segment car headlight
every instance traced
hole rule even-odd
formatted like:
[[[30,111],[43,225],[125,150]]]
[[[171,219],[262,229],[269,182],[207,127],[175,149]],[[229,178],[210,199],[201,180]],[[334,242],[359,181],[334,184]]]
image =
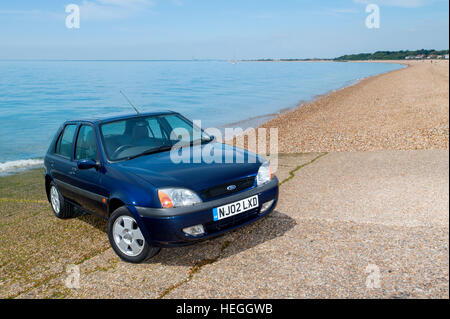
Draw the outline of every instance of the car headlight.
[[[258,171],[257,178],[257,186],[260,186],[270,181],[273,177],[272,169],[271,168],[269,162],[265,161],[260,167]]]
[[[190,190],[181,188],[164,188],[158,190],[158,196],[160,201],[163,208],[171,208],[175,207],[190,206],[202,202],[196,193]]]

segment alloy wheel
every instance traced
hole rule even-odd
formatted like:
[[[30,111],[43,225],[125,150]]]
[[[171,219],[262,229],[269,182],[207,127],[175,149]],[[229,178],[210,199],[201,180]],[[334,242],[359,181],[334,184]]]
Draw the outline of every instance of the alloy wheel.
[[[53,210],[58,214],[59,214],[60,210],[60,199],[58,191],[55,186],[52,186],[50,192],[50,197]]]
[[[121,252],[128,256],[137,256],[142,252],[144,248],[145,240],[136,222],[133,217],[127,216],[119,216],[115,221],[113,227],[113,237],[117,247],[118,247]]]

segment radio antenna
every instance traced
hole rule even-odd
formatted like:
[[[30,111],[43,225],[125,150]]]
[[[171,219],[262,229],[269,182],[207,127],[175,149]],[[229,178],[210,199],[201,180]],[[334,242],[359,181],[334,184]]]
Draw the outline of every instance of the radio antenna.
[[[140,116],[140,112],[138,110],[129,99],[121,89],[120,92],[124,97],[130,105],[136,112],[138,116]]]

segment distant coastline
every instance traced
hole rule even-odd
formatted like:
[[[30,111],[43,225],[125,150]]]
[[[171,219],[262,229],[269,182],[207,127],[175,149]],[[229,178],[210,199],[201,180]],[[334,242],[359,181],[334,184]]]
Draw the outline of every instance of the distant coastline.
[[[361,61],[381,61],[404,60],[427,60],[431,59],[444,60],[449,60],[449,50],[422,49],[412,51],[408,50],[394,51],[379,51],[372,53],[364,53],[345,55],[334,58],[282,58],[276,59],[272,58],[248,59],[240,60],[240,62],[345,62],[350,61],[354,62]]]

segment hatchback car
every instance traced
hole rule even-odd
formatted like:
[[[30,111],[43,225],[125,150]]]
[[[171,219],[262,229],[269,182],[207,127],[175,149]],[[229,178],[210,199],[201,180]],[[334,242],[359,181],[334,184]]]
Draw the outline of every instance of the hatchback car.
[[[267,161],[255,154],[239,148],[220,143],[180,114],[169,111],[95,119],[67,121],[58,130],[45,157],[45,186],[48,199],[55,215],[60,218],[74,217],[74,206],[108,220],[108,237],[113,250],[125,261],[138,263],[156,255],[162,247],[180,246],[211,238],[259,219],[273,211],[278,200],[278,180],[273,174]],[[219,155],[213,161],[195,160],[193,154],[205,151]],[[181,151],[191,155],[181,162],[173,158]],[[236,161],[237,156],[248,159],[240,162]]]

